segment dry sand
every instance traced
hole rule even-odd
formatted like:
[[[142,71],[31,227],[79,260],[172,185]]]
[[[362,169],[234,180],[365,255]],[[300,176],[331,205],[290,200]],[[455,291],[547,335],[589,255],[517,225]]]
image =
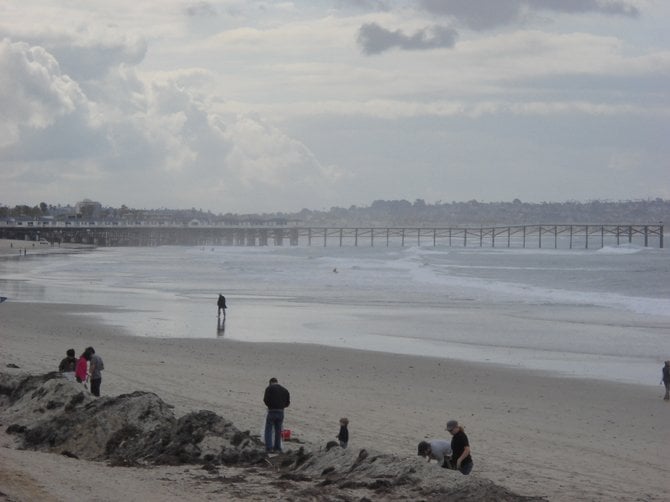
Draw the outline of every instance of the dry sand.
[[[211,410],[233,421],[240,429],[260,432],[264,418],[262,394],[269,377],[275,376],[291,391],[292,403],[286,414],[285,426],[301,441],[320,446],[337,435],[340,416],[350,418],[350,448],[365,448],[416,457],[416,443],[425,438],[448,438],[444,425],[448,418],[456,418],[465,424],[472,446],[475,469],[470,479],[486,478],[523,495],[544,496],[551,500],[667,500],[670,489],[670,404],[662,400],[663,386],[642,386],[558,377],[492,365],[294,344],[250,344],[224,339],[143,339],[99,323],[93,313],[100,307],[5,302],[0,304],[0,366],[4,372],[52,372],[69,347],[80,353],[89,344],[105,359],[102,394],[113,395],[140,390],[152,391],[174,406],[177,414],[202,409]],[[258,493],[254,500],[281,499],[252,482],[235,483],[236,468],[227,469],[225,476],[234,482],[214,485],[201,482],[202,472],[198,467],[108,468],[105,464],[10,448],[12,439],[3,432],[0,438],[0,500],[66,500],[75,497],[84,500],[229,500]],[[18,365],[20,369],[6,369],[7,364]]]

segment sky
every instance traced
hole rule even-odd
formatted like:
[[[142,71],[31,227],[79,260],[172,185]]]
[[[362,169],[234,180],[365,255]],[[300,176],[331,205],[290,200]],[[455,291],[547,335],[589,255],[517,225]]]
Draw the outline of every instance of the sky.
[[[6,0],[0,3],[0,205],[73,204],[88,197],[107,206],[141,208],[196,208],[221,213],[288,212],[368,205],[375,200],[421,199],[428,203],[474,200],[541,202],[670,198],[670,2],[666,0],[324,0],[265,1],[247,0],[107,0]]]

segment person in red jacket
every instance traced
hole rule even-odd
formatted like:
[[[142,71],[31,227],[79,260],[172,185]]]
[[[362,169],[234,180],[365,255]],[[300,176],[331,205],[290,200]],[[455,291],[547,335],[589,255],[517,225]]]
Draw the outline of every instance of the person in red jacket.
[[[76,381],[80,383],[85,383],[88,378],[88,362],[91,358],[91,354],[86,349],[81,355],[78,360],[76,365],[75,374]]]

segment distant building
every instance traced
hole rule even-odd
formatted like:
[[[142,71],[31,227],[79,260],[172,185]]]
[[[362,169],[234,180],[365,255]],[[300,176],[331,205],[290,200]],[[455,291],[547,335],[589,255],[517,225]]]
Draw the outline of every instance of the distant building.
[[[85,199],[82,201],[76,203],[75,208],[75,212],[83,218],[88,219],[98,218],[102,210],[102,205],[98,202],[93,201],[89,199]]]

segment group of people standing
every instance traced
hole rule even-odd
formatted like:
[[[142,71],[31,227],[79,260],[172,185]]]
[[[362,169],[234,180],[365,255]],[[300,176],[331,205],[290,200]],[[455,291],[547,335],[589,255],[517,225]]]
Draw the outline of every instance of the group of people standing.
[[[66,356],[59,364],[59,370],[65,377],[69,379],[85,385],[89,382],[91,393],[97,397],[100,397],[100,390],[102,379],[102,372],[104,369],[104,364],[102,358],[96,353],[94,348],[89,346],[83,352],[77,359],[75,356],[75,349],[67,349]]]

